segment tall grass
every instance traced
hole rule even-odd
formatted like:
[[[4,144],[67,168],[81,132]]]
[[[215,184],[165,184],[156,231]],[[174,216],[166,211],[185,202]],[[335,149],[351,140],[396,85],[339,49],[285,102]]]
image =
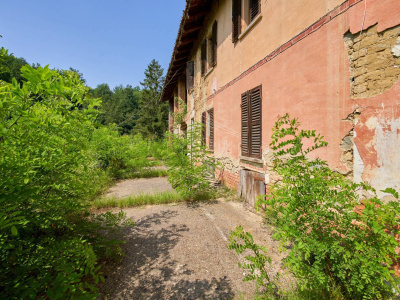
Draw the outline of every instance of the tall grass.
[[[147,178],[151,178],[166,177],[169,175],[168,174],[167,170],[163,169],[143,169],[138,172],[127,172],[123,174],[122,173],[121,179],[134,179]]]
[[[114,197],[101,198],[93,201],[93,207],[98,209],[103,208],[121,208],[136,207],[146,205],[156,205],[176,203],[183,202],[204,201],[216,199],[214,194],[206,193],[198,195],[194,198],[185,198],[175,191],[168,191],[154,194],[145,194],[137,195],[119,199]]]

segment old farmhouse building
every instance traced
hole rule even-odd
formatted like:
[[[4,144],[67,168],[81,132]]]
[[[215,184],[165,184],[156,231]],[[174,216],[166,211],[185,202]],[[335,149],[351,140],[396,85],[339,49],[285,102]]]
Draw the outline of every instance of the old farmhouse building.
[[[300,121],[303,129],[315,129],[324,136],[329,146],[312,154],[327,160],[331,168],[349,176],[355,181],[368,181],[379,191],[389,187],[400,188],[400,0],[187,0],[162,95],[162,101],[169,101],[171,113],[178,110],[181,100],[187,104],[188,112],[183,123],[175,130],[182,131],[193,121],[202,122],[205,126],[206,143],[213,154],[223,165],[220,175],[226,185],[236,188],[252,202],[255,194],[262,193],[275,178],[269,173],[271,153],[269,149],[271,130],[278,116],[288,113]],[[170,130],[174,130],[172,114],[170,120]]]

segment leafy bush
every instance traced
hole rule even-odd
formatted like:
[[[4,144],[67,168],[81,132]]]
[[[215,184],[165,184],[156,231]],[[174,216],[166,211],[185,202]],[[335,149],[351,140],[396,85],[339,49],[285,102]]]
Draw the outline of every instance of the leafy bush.
[[[265,247],[255,244],[252,235],[249,233],[244,231],[243,227],[239,226],[233,231],[231,231],[230,235],[228,248],[235,251],[239,256],[245,252],[246,263],[239,263],[239,267],[241,267],[247,271],[247,274],[243,280],[246,281],[255,281],[257,289],[257,298],[264,299],[274,299],[278,290],[276,283],[278,275],[271,279],[268,273],[268,268],[271,264],[272,260],[269,256]]]
[[[88,212],[89,207],[86,200],[93,198],[109,180],[109,176],[101,169],[95,153],[89,143],[98,132],[93,125],[97,114],[98,100],[85,98],[88,88],[84,86],[75,72],[66,71],[61,74],[46,67],[34,69],[25,65],[20,71],[25,80],[22,86],[15,79],[11,85],[0,81],[0,275],[0,298],[14,299],[59,298],[94,298],[96,294],[95,283],[102,278],[99,272],[98,260],[105,254],[120,253],[117,241],[105,239],[101,234],[123,222],[125,216],[109,214],[96,216]],[[3,51],[0,55],[8,55]]]
[[[216,164],[212,157],[207,152],[206,147],[202,142],[202,124],[194,123],[189,126],[187,136],[170,135],[170,150],[168,154],[167,162],[169,178],[168,179],[174,188],[185,198],[194,198],[199,196],[199,194],[212,194],[213,190],[210,184],[210,180],[214,177],[214,172]]]
[[[274,169],[282,178],[281,182],[271,187],[271,193],[261,200],[259,204],[264,207],[269,215],[275,214],[277,232],[275,236],[284,245],[293,244],[285,263],[297,278],[301,289],[319,290],[324,289],[329,290],[336,285],[347,299],[389,299],[398,289],[399,280],[391,269],[392,264],[400,257],[396,252],[398,244],[394,235],[398,233],[400,207],[398,202],[383,203],[377,198],[375,190],[365,184],[356,184],[330,169],[325,161],[319,159],[311,160],[306,155],[313,150],[328,145],[316,131],[300,130],[298,121],[286,115],[279,118],[273,130],[271,147],[275,151]],[[369,191],[372,195],[367,199],[360,199],[361,191]],[[394,190],[389,189],[384,192],[390,192],[398,197]],[[306,140],[308,140],[309,147],[304,146]]]
[[[108,127],[103,127],[96,130],[93,133],[91,144],[94,154],[102,169],[108,172],[112,178],[122,178],[129,177],[129,174],[139,171],[142,168],[151,164],[150,160],[147,160],[148,148],[147,142],[145,141],[139,136],[132,137],[127,135],[120,136],[116,126],[111,125]]]

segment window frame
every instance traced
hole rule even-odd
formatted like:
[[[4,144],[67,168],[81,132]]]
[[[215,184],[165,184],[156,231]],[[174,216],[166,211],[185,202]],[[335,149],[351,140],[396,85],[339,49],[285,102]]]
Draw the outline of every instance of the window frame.
[[[254,25],[261,17],[261,0],[232,0],[232,42],[235,43],[241,39]],[[254,9],[256,9],[256,13],[252,13]]]
[[[218,36],[218,23],[216,19],[213,23],[211,31],[208,34],[201,44],[200,54],[201,72],[201,77],[207,76],[210,71],[217,65],[217,58]]]

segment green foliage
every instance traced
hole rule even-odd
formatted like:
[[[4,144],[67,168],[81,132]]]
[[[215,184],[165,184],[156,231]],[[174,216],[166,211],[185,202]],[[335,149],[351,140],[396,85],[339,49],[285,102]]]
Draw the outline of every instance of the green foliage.
[[[248,273],[243,280],[246,281],[256,281],[257,293],[259,299],[274,299],[278,289],[275,281],[279,278],[277,274],[273,279],[268,274],[268,268],[271,264],[271,259],[268,255],[267,250],[265,247],[255,244],[252,235],[244,230],[240,225],[233,231],[231,231],[230,235],[228,248],[235,251],[238,255],[245,253],[246,254],[245,258],[247,262],[243,263],[239,263],[239,267],[243,268]]]
[[[185,102],[176,97],[174,100],[175,102],[179,102],[178,103],[179,110],[171,115],[173,116],[172,117],[176,126],[181,125],[181,124],[184,120],[184,119],[187,114],[187,106]]]
[[[168,102],[161,102],[161,94],[163,83],[164,83],[163,70],[156,60],[152,60],[145,72],[145,80],[141,83],[142,87],[142,91],[139,106],[137,125],[134,132],[140,133],[144,138],[159,139],[164,137],[165,133],[168,129]]]
[[[86,200],[93,198],[109,180],[109,176],[101,169],[99,159],[103,154],[96,153],[96,141],[99,133],[93,125],[97,115],[97,108],[100,104],[97,100],[84,97],[88,90],[75,71],[56,72],[47,67],[35,69],[27,65],[20,70],[24,80],[23,86],[13,79],[12,84],[0,81],[0,280],[0,298],[15,299],[28,299],[47,298],[51,299],[80,298],[91,299],[97,296],[95,284],[102,279],[97,261],[105,255],[120,254],[119,242],[103,237],[104,233],[124,222],[124,214],[92,215]]]
[[[214,191],[210,184],[210,180],[214,177],[214,172],[216,165],[216,163],[213,158],[208,155],[206,147],[202,142],[202,124],[197,123],[195,122],[189,126],[187,136],[170,135],[170,150],[168,154],[167,162],[169,178],[168,179],[172,185],[183,197],[188,198],[195,197],[200,194],[212,194]]]
[[[97,160],[100,164],[101,168],[109,173],[112,178],[120,179],[121,178],[129,178],[131,174],[135,174],[143,168],[152,165],[152,161],[147,159],[150,151],[151,143],[152,142],[144,140],[138,135],[133,137],[126,135],[120,136],[116,127],[117,126],[110,126],[108,127],[103,127],[93,132],[91,143],[92,148]]]
[[[7,81],[5,82],[11,83],[13,78],[15,78],[19,83],[23,82],[23,79],[21,71],[20,71],[22,67],[28,63],[22,58],[17,58],[8,52],[5,48],[1,47],[0,52],[0,80]]]
[[[342,294],[339,287],[335,286],[331,287],[329,287],[329,290],[325,289],[317,289],[319,290],[313,289],[314,290],[307,289],[303,289],[303,290],[299,287],[296,288],[287,292],[283,295],[283,298],[289,300],[319,300],[323,299],[326,300],[344,300],[346,299]]]
[[[271,147],[275,152],[274,169],[282,178],[281,182],[271,187],[271,193],[260,201],[260,206],[264,207],[268,214],[276,217],[277,238],[285,245],[289,243],[292,247],[286,260],[286,264],[297,278],[301,290],[331,290],[334,286],[339,288],[341,293],[348,299],[389,299],[398,289],[399,280],[390,267],[399,257],[395,250],[398,245],[394,236],[398,231],[400,207],[397,202],[383,203],[377,198],[374,190],[366,184],[355,184],[341,175],[330,170],[326,162],[320,159],[311,160],[305,155],[316,149],[327,145],[321,136],[312,131],[300,130],[298,121],[286,115],[278,119],[273,130]],[[373,198],[361,200],[359,196],[362,190],[367,190],[374,194]],[[356,213],[357,206],[363,208],[362,212]],[[389,189],[384,191],[396,194],[394,190]],[[311,146],[305,146],[305,140],[310,140],[306,143]]]
[[[112,92],[108,85],[109,84],[101,84],[89,93],[95,98],[101,98],[102,102],[102,111],[98,117],[98,121],[102,124],[107,125],[114,124],[117,126],[119,133],[126,134],[130,133],[135,126],[138,118],[138,111],[141,92],[139,87],[133,87],[129,85],[125,87],[121,85],[114,88]]]

